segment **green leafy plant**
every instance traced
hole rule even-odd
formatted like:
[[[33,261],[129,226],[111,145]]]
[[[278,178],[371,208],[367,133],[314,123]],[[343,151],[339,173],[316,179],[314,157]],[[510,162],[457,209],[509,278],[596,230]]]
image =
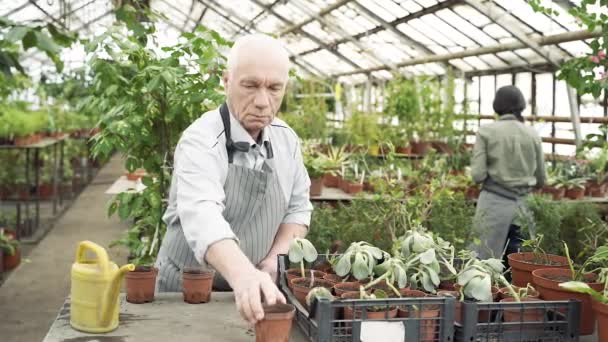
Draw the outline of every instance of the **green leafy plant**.
[[[343,254],[336,260],[333,268],[337,275],[341,277],[344,277],[350,273],[358,280],[361,280],[373,276],[374,272],[374,268],[379,260],[383,259],[387,253],[376,247],[364,241],[353,242]]]
[[[599,302],[604,304],[608,304],[608,268],[602,268],[599,273],[598,280],[599,282],[604,284],[604,289],[601,293],[591,288],[587,283],[580,281],[570,281],[558,284],[563,288],[573,292],[584,293],[588,294],[595,300]]]
[[[300,263],[301,272],[301,276],[305,277],[304,265],[304,261],[311,263],[317,259],[318,255],[317,251],[312,243],[306,239],[302,238],[294,238],[290,244],[288,254],[290,262],[295,263]]]
[[[593,255],[586,260],[580,267],[576,268],[573,261],[570,256],[568,245],[564,242],[564,249],[569,265],[572,275],[572,281],[584,281],[585,274],[592,274],[608,266],[608,246],[603,246],[599,247]]]
[[[378,265],[374,269],[374,274],[379,276],[374,280],[365,285],[364,288],[366,290],[378,284],[384,280],[391,290],[398,296],[400,296],[399,291],[395,287],[394,283],[400,288],[404,288],[407,284],[408,280],[407,271],[407,267],[401,259],[397,257],[392,257],[390,258],[385,258],[384,262]]]
[[[544,236],[543,234],[537,234],[535,238],[531,239],[523,240],[522,243],[522,248],[527,248],[531,250],[534,256],[534,262],[540,264],[550,265],[550,260],[545,250],[541,248],[541,244],[543,240]]]
[[[17,249],[18,248],[20,244],[18,240],[14,239],[12,235],[9,235],[4,232],[4,229],[0,229],[0,251],[6,254],[11,256],[15,254]]]
[[[492,283],[496,282],[500,283],[508,289],[510,294],[514,297],[515,301],[520,301],[520,297],[513,287],[503,276],[504,266],[502,260],[491,258],[484,260],[472,259],[464,266],[462,271],[458,274],[458,283],[461,287],[461,301],[465,298],[472,298],[479,301],[492,301]]]

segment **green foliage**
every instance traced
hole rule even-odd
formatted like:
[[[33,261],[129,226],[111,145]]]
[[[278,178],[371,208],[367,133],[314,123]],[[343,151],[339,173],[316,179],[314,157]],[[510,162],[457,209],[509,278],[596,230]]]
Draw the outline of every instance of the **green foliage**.
[[[118,241],[131,249],[131,254],[141,259],[156,256],[165,227],[161,219],[166,206],[172,169],[173,153],[182,132],[186,128],[203,113],[217,106],[225,99],[220,91],[220,79],[225,66],[220,49],[231,45],[217,33],[201,26],[193,33],[183,33],[181,42],[173,46],[163,46],[153,50],[147,47],[148,42],[154,42],[154,25],[143,25],[137,21],[139,13],[131,7],[125,5],[117,16],[125,22],[131,33],[125,34],[124,27],[116,26],[90,41],[86,47],[86,51],[93,54],[90,64],[93,75],[92,83],[93,93],[83,100],[86,108],[103,113],[98,124],[102,131],[93,138],[93,153],[95,157],[108,158],[114,150],[126,155],[125,166],[130,173],[139,168],[144,168],[149,176],[142,180],[147,187],[142,194],[120,194],[114,198],[109,209],[110,216],[117,211],[121,219],[132,218],[135,222],[127,237]]]
[[[18,240],[14,239],[12,235],[9,235],[4,232],[4,229],[0,229],[0,252],[11,256],[15,254],[16,250],[19,246],[20,244]]]
[[[341,255],[333,266],[334,269],[337,275],[343,277],[350,274],[357,279],[360,280],[370,277],[374,274],[374,268],[379,260],[383,259],[386,253],[380,249],[364,241],[351,243],[347,250]]]
[[[365,146],[373,145],[379,143],[380,135],[378,121],[378,116],[374,114],[355,111],[345,122],[345,129],[348,135],[348,140],[351,144]]]
[[[328,135],[327,120],[328,106],[325,98],[323,94],[327,91],[322,80],[311,79],[307,80],[301,80],[290,83],[285,99],[285,104],[286,112],[280,116],[284,120],[291,126],[301,139],[310,139],[320,141],[325,140]]]
[[[45,111],[30,111],[25,104],[13,103],[0,104],[0,137],[11,140],[15,137],[24,137],[39,132],[46,132],[49,124],[48,117],[48,113]]]

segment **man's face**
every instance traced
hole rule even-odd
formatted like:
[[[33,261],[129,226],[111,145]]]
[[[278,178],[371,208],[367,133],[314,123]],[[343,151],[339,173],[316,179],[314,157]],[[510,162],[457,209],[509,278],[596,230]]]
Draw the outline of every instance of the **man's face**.
[[[237,66],[233,69],[232,73],[228,72],[224,75],[224,81],[226,88],[228,101],[232,114],[236,116],[240,123],[253,137],[257,137],[263,128],[269,125],[278,111],[285,92],[287,77],[287,67],[273,63],[272,58],[263,59],[256,56],[252,58],[241,58]]]

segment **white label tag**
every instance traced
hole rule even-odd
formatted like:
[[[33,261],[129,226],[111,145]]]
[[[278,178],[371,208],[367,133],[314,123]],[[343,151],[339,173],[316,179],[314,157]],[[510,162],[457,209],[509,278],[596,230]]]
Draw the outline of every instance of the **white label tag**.
[[[403,342],[405,339],[405,329],[402,322],[361,322],[361,331],[360,338],[361,342],[375,342],[379,341],[388,342]]]

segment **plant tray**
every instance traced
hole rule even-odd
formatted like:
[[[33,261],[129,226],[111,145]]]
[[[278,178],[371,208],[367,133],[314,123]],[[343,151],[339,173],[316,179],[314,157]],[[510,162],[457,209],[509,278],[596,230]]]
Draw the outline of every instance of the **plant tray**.
[[[462,302],[462,324],[455,323],[455,337],[454,341],[459,342],[469,341],[482,342],[510,342],[514,341],[525,342],[546,342],[579,341],[579,330],[580,302],[575,300],[567,301],[552,301],[492,303]],[[505,313],[510,317],[509,322],[505,322]],[[537,317],[530,317],[530,313]],[[525,312],[527,317],[523,318]]]
[[[287,285],[287,280],[285,272],[289,265],[288,255],[280,255],[278,259],[280,287],[289,302],[296,307],[296,323],[310,341],[319,342],[361,342],[361,336],[378,328],[378,323],[390,323],[389,330],[396,330],[405,335],[404,341],[444,342],[453,341],[454,325],[454,312],[455,302],[454,298],[444,297],[409,298],[395,298],[368,300],[339,300],[331,301],[324,299],[319,300],[312,308],[311,312],[301,305]],[[387,312],[381,319],[369,319],[368,315],[372,306],[398,307],[410,313],[408,317],[402,317],[388,318]],[[343,310],[348,307],[357,313],[353,319],[343,319]],[[429,308],[435,312],[431,317],[421,315],[421,309],[425,311]],[[381,341],[383,336],[375,336],[373,341]],[[327,256],[319,255],[318,261],[324,260]],[[388,325],[379,325],[383,327]]]

